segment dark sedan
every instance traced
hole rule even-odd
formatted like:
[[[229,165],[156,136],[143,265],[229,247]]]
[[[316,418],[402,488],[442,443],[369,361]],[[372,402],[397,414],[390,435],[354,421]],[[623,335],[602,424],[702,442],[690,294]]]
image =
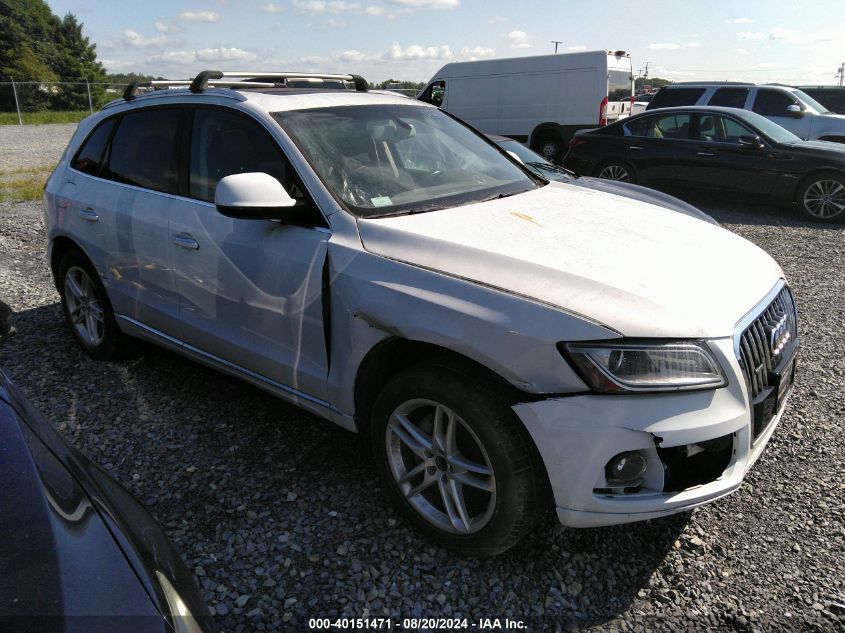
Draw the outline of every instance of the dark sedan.
[[[820,141],[804,141],[766,118],[742,109],[699,106],[658,109],[628,118],[605,127],[579,132],[571,142],[564,163],[567,168],[579,174],[664,188],[699,187],[770,197],[792,202],[806,218],[822,222],[845,222],[845,148],[842,144]]]
[[[135,499],[92,462],[67,444],[0,371],[0,532],[0,630],[21,632],[108,633],[209,633],[216,630],[191,573],[185,567],[157,523]]]

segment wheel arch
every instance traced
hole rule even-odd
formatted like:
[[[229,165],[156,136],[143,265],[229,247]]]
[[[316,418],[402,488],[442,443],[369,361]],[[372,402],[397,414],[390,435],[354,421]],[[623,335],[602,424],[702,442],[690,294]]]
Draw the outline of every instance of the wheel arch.
[[[370,349],[359,364],[354,383],[354,419],[356,428],[361,435],[369,434],[370,418],[375,401],[384,385],[394,376],[403,370],[415,365],[425,363],[440,363],[467,373],[481,376],[505,390],[513,396],[514,402],[538,399],[537,396],[520,391],[499,374],[479,362],[451,349],[435,344],[393,336],[378,343]]]
[[[54,283],[58,290],[58,279],[59,265],[66,254],[74,250],[78,251],[87,258],[89,262],[93,263],[90,257],[80,245],[73,239],[65,235],[59,235],[51,239],[49,253],[49,265],[53,275]]]
[[[532,131],[529,137],[529,146],[533,148],[539,140],[544,134],[553,134],[559,137],[562,143],[566,142],[564,131],[563,127],[559,124],[554,122],[545,122],[537,125]]]

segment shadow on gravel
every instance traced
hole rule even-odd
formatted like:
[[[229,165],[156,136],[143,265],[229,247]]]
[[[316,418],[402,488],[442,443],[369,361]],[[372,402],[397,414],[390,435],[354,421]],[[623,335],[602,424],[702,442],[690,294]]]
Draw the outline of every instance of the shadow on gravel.
[[[222,630],[252,629],[256,621],[304,630],[308,618],[380,614],[387,608],[398,617],[516,617],[539,623],[599,624],[625,613],[678,540],[689,518],[688,513],[646,523],[587,530],[565,530],[551,517],[516,548],[492,560],[465,559],[434,546],[404,523],[379,490],[364,441],[242,382],[158,348],[146,347],[144,357],[121,363],[92,362],[73,343],[57,303],[14,315],[18,333],[0,345],[0,364],[71,443],[103,466],[151,509],[198,576],[207,601],[216,609]]]

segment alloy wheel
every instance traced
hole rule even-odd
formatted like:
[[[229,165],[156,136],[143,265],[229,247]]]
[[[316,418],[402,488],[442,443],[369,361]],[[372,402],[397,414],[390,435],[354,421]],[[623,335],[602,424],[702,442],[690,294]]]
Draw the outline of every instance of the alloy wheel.
[[[820,219],[829,219],[842,213],[845,208],[845,185],[835,179],[821,179],[812,183],[805,192],[803,198],[804,207],[810,215]]]
[[[629,182],[630,178],[626,168],[617,164],[611,164],[604,167],[600,172],[598,176],[599,178],[623,182]]]
[[[392,476],[408,503],[427,521],[435,527],[454,534],[470,534],[480,530],[489,523],[496,505],[496,481],[487,451],[467,423],[454,411],[441,403],[426,399],[413,399],[400,404],[390,416],[385,434],[388,461]]]
[[[72,266],[67,271],[64,282],[65,300],[70,320],[78,335],[88,346],[97,347],[102,343],[104,335],[105,325],[104,313],[93,282],[85,270],[77,266]]]

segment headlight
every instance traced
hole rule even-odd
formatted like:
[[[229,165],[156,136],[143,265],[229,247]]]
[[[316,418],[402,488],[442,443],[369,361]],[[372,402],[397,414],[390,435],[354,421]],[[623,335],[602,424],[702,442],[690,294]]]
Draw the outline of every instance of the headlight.
[[[156,571],[156,575],[161,586],[169,606],[174,624],[176,633],[203,633],[202,629],[178,593],[163,573]]]
[[[697,342],[677,343],[577,343],[559,344],[559,348],[572,361],[582,378],[595,391],[610,393],[712,389],[725,386],[727,382],[719,364],[705,345]]]

